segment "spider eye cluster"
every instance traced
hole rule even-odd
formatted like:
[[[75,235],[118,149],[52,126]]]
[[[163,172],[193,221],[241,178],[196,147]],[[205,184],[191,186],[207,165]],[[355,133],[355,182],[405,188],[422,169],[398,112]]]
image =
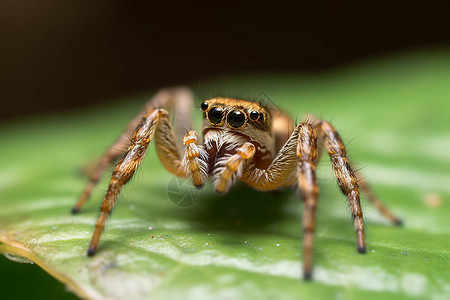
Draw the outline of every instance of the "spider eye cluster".
[[[234,129],[238,129],[243,128],[249,119],[254,122],[258,123],[263,122],[265,118],[263,113],[262,113],[257,110],[252,110],[246,111],[240,108],[235,108],[231,110],[227,108],[221,106],[211,105],[207,102],[203,102],[200,106],[201,110],[205,113],[207,118],[211,124],[217,126],[221,126],[226,118],[227,126]]]

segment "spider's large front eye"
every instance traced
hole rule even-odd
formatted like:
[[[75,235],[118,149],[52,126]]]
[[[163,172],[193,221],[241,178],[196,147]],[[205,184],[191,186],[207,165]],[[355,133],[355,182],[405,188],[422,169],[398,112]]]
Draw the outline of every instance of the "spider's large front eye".
[[[218,125],[221,123],[224,116],[224,112],[222,108],[218,107],[214,107],[210,109],[208,113],[208,118],[210,122],[214,125]]]
[[[227,122],[231,127],[235,128],[239,128],[243,126],[245,124],[246,120],[246,116],[244,112],[238,110],[236,111],[232,111],[232,112],[228,114],[227,121]]]

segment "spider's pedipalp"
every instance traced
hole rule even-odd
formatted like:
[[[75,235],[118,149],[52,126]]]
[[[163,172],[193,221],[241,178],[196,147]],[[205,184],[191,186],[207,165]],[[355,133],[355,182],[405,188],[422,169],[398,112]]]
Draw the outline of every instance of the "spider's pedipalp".
[[[236,153],[232,155],[227,155],[218,160],[216,164],[214,175],[214,181],[215,191],[220,194],[223,194],[227,192],[235,181],[235,180],[240,178],[242,174],[244,165],[242,164],[246,161],[250,160],[254,155],[256,151],[255,146],[251,143],[247,142],[235,150]]]
[[[208,170],[208,154],[202,145],[198,145],[196,144],[198,137],[195,131],[189,131],[185,136],[183,140],[185,145],[185,149],[183,157],[181,164],[187,176],[191,177],[193,185],[198,188],[203,187],[204,184],[207,178]]]

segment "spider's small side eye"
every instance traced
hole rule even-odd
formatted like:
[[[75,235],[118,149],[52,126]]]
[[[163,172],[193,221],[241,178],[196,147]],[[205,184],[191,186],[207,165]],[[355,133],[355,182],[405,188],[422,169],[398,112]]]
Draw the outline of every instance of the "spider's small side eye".
[[[229,125],[233,128],[238,128],[242,127],[245,123],[247,118],[244,112],[237,110],[238,111],[234,111],[228,114],[227,121],[228,125]]]
[[[203,102],[201,105],[201,110],[205,112],[208,108],[209,104],[207,102]]]
[[[224,116],[224,112],[222,108],[220,107],[214,107],[210,109],[208,113],[208,118],[210,122],[214,125],[218,125],[221,124]]]
[[[264,122],[265,118],[265,115],[263,113],[259,113],[260,117],[259,115],[259,120],[262,122]]]
[[[254,110],[250,112],[249,116],[252,121],[257,121],[260,117],[260,113],[258,111]]]

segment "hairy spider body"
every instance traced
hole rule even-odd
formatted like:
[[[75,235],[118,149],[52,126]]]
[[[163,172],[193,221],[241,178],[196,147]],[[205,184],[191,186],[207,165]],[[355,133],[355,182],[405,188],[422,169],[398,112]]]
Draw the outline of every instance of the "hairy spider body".
[[[107,150],[91,175],[90,181],[71,212],[77,213],[89,197],[96,184],[105,170],[109,161],[116,161],[122,156],[114,169],[109,186],[104,199],[87,254],[92,257],[97,251],[101,234],[123,185],[129,181],[141,163],[150,142],[154,138],[158,157],[165,168],[174,175],[191,178],[193,185],[199,188],[204,185],[209,176],[212,180],[215,191],[220,194],[226,193],[237,180],[242,181],[254,189],[263,191],[279,189],[286,186],[297,185],[304,203],[303,214],[303,273],[305,279],[310,279],[312,275],[313,240],[315,228],[315,215],[319,191],[316,175],[316,168],[322,148],[327,150],[338,183],[349,204],[357,238],[357,248],[360,253],[366,253],[363,217],[360,201],[358,184],[381,213],[395,224],[401,224],[400,219],[393,215],[374,194],[364,180],[358,179],[346,156],[346,149],[339,135],[330,123],[324,121],[304,122],[296,125],[287,114],[273,108],[266,107],[257,102],[227,98],[215,98],[204,101],[200,106],[204,116],[202,126],[203,142],[199,142],[197,133],[192,130],[190,117],[193,101],[189,90],[182,88],[167,90],[163,90],[147,103],[143,110],[129,125],[125,133]],[[174,129],[169,119],[169,113],[166,109],[174,111]],[[126,148],[125,154],[118,149]]]

